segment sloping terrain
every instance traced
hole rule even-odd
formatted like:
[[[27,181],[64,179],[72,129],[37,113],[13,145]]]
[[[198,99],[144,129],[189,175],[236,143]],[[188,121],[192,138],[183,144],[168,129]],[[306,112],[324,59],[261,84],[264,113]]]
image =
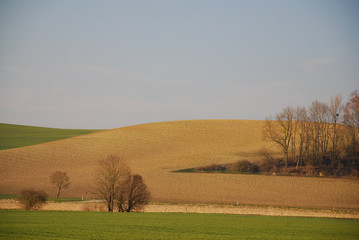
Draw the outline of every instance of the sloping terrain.
[[[99,130],[65,129],[48,128],[40,127],[36,127],[19,125],[0,123],[0,150],[22,147],[32,145],[54,141],[68,138],[76,136],[91,133]]]
[[[139,125],[104,131],[78,136],[73,138],[26,147],[0,151],[0,193],[6,193],[10,194],[19,192],[22,188],[31,187],[44,190],[53,195],[55,191],[49,183],[49,175],[57,170],[66,171],[71,179],[71,188],[63,191],[64,196],[89,196],[89,192],[96,162],[110,154],[119,155],[128,162],[134,173],[142,174],[151,191],[154,201],[179,202],[218,202],[229,203],[292,206],[359,208],[359,181],[348,179],[292,177],[228,174],[175,173],[171,171],[215,163],[229,163],[239,159],[259,160],[258,153],[263,147],[274,149],[272,145],[263,141],[262,136],[263,121],[231,120],[193,120],[155,123]]]

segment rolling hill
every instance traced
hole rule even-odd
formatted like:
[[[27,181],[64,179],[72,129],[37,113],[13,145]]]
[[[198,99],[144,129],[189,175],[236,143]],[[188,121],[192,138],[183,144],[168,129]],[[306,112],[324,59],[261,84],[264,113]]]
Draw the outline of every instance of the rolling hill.
[[[264,121],[236,120],[193,120],[189,121],[180,121],[153,123],[102,131],[57,141],[19,148],[0,151],[0,193],[17,194],[22,188],[31,187],[44,190],[53,196],[56,192],[49,183],[49,175],[57,170],[67,171],[72,183],[70,189],[62,191],[64,196],[89,196],[91,183],[96,162],[110,154],[119,155],[128,162],[134,173],[141,174],[149,187],[153,197],[152,201],[176,202],[210,202],[289,206],[322,207],[359,208],[359,181],[350,179],[295,177],[229,174],[185,173],[175,173],[171,171],[215,163],[228,163],[241,159],[248,159],[252,161],[260,160],[258,153],[263,148],[271,149],[274,153],[279,152],[271,144],[263,141],[262,132]]]
[[[76,136],[91,133],[99,130],[65,129],[48,128],[40,127],[36,127],[19,125],[0,123],[0,150],[22,147],[32,145],[54,141],[68,138]]]

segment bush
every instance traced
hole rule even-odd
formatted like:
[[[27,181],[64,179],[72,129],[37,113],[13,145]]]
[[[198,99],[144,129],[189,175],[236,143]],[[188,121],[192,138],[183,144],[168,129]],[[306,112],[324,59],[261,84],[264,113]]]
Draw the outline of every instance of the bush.
[[[267,158],[261,163],[260,167],[260,171],[263,172],[276,172],[279,167],[280,169],[280,165],[281,165],[279,160],[271,158]]]
[[[195,168],[195,171],[199,171],[210,172],[220,171],[225,170],[225,168],[218,164],[212,164],[208,166],[204,166]]]
[[[352,169],[350,174],[352,177],[359,178],[359,171],[355,169]]]
[[[39,209],[46,203],[48,196],[44,191],[28,190],[22,190],[19,195],[18,200],[20,204],[25,210],[38,209]]]
[[[259,171],[259,167],[251,162],[247,160],[239,160],[231,165],[231,171],[236,172],[254,173],[257,173]]]

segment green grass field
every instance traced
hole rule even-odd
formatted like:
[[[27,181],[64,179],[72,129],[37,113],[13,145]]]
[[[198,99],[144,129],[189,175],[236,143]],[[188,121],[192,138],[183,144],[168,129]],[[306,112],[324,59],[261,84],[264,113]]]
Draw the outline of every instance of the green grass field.
[[[56,197],[50,197],[46,200],[48,201],[59,202],[75,202],[84,201],[83,199],[79,198],[69,198],[71,197],[64,198],[60,197],[58,200]],[[3,199],[17,199],[18,197],[18,195],[8,194],[0,194],[0,200]]]
[[[19,197],[17,195],[11,194],[0,194],[0,200],[3,199],[16,199]]]
[[[0,239],[359,239],[359,221],[354,220],[312,218],[284,217],[250,216],[213,214],[158,213],[115,213],[93,212],[29,211],[9,210],[1,210],[0,215]]]
[[[35,127],[18,125],[6,124],[0,123],[0,150],[15,148],[38,144],[63,139],[94,132],[98,131],[100,130],[88,130],[66,129],[59,129],[51,128]]]

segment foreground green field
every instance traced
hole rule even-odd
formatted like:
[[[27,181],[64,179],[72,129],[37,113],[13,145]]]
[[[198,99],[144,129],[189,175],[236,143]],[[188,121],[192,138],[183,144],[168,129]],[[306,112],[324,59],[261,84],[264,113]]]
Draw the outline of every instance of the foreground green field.
[[[354,220],[311,218],[281,217],[247,216],[211,214],[158,213],[130,213],[78,212],[25,211],[9,210],[0,211],[0,239],[359,239],[359,221]]]
[[[98,131],[99,130],[88,130],[66,129],[61,129],[38,127],[24,126],[20,125],[6,124],[0,123],[0,150],[8,149],[27,146],[32,145],[64,139],[80,135],[91,133]]]

